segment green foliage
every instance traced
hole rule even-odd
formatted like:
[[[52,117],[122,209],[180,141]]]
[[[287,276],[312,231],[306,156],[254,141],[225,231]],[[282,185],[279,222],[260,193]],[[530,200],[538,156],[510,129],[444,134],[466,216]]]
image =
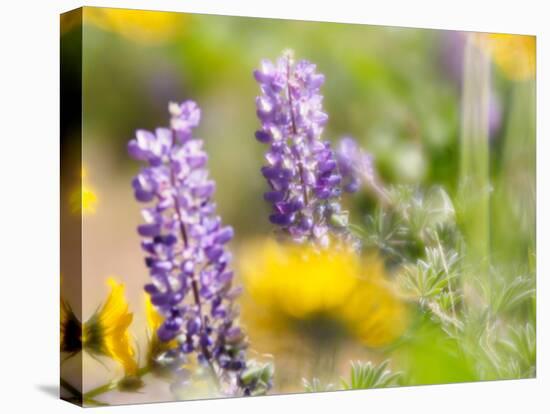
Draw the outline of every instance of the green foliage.
[[[455,209],[447,193],[440,186],[421,191],[419,187],[399,185],[388,188],[390,203],[379,207],[366,219],[365,229],[357,232],[366,244],[380,249],[390,266],[395,267],[396,281],[406,297],[417,302],[421,322],[414,325],[395,351],[398,362],[405,370],[405,383],[424,384],[467,381],[479,379],[519,378],[533,376],[535,372],[536,350],[534,335],[534,321],[523,325],[526,316],[536,314],[529,304],[534,304],[535,286],[534,267],[532,257],[520,268],[528,271],[521,276],[510,277],[513,270],[508,268],[503,273],[497,265],[481,266],[483,260],[486,265],[489,257],[464,261],[465,256],[473,257],[471,249],[476,247],[462,237],[456,223]],[[468,293],[468,303],[464,303],[466,288]],[[473,235],[477,229],[470,227]],[[470,214],[476,214],[475,208]]]
[[[534,275],[524,276],[518,276],[510,281],[494,272],[489,280],[476,279],[481,291],[487,303],[489,303],[494,314],[507,313],[515,310],[529,299],[533,299],[535,295],[535,280]]]
[[[274,366],[272,362],[261,363],[254,360],[250,360],[247,362],[248,368],[240,375],[240,380],[245,387],[250,387],[254,390],[252,394],[254,396],[265,395],[270,388],[273,380],[274,370]]]
[[[331,384],[323,385],[319,379],[314,377],[311,381],[311,382],[304,378],[302,380],[302,384],[306,392],[321,392],[333,390],[333,385]]]
[[[378,207],[365,221],[365,229],[361,231],[356,231],[366,246],[371,246],[379,248],[390,264],[397,264],[416,260],[421,257],[429,246],[446,245],[455,245],[458,238],[455,222],[454,208],[448,195],[442,187],[435,186],[426,191],[415,186],[397,185],[388,188],[389,204]]]
[[[415,265],[405,265],[402,272],[398,276],[400,283],[404,290],[418,298],[421,303],[434,299],[449,291],[444,292],[458,276],[458,270],[457,265],[459,257],[455,251],[449,251],[445,252],[441,249],[426,247],[425,259],[418,259]]]
[[[505,364],[507,371],[508,377],[513,378],[519,378],[534,377],[536,373],[536,333],[534,325],[528,321],[525,325],[512,327],[507,337],[501,340],[498,345],[501,349],[504,355],[508,355]]]
[[[398,381],[401,376],[401,372],[392,373],[392,371],[388,369],[389,360],[387,360],[378,365],[374,365],[371,361],[365,363],[360,361],[355,361],[351,363],[351,369],[349,382],[342,378],[341,381],[343,388],[347,390],[352,389],[362,389],[383,388],[397,385]]]
[[[462,340],[449,334],[440,321],[423,312],[419,312],[418,316],[405,337],[393,353],[393,358],[396,363],[403,371],[403,384],[408,385],[434,384],[473,381],[479,378],[469,358],[467,358],[462,348]]]
[[[402,372],[393,372],[388,368],[390,361],[386,360],[376,366],[370,361],[366,362],[358,361],[352,361],[350,370],[349,379],[342,377],[339,379],[343,390],[369,389],[397,386],[402,375]],[[333,384],[322,384],[318,378],[313,378],[310,382],[303,377],[302,382],[305,392],[320,392],[334,390]]]

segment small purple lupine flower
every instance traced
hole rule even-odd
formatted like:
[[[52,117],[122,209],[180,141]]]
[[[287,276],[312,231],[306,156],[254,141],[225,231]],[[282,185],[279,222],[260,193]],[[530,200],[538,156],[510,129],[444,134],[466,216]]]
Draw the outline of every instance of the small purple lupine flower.
[[[220,217],[216,215],[212,197],[215,190],[215,183],[209,179],[206,167],[207,155],[203,149],[203,141],[192,136],[192,130],[200,123],[200,109],[195,102],[170,103],[169,110],[171,117],[170,128],[158,128],[153,132],[138,130],[128,145],[129,155],[147,164],[134,179],[132,183],[136,200],[151,203],[141,211],[145,222],[137,228],[142,240],[141,245],[146,254],[146,262],[152,281],[144,287],[157,310],[164,316],[164,322],[157,333],[160,340],[166,342],[177,339],[178,349],[170,351],[172,360],[175,351],[185,360],[187,354],[196,353],[199,362],[210,368],[218,381],[224,381],[227,389],[239,384],[239,374],[246,369],[245,350],[247,345],[245,335],[236,322],[237,311],[233,303],[241,289],[232,286],[233,273],[229,266],[231,256],[225,246],[233,237],[233,228],[222,225]]]
[[[351,193],[358,191],[362,184],[374,182],[375,177],[374,172],[372,155],[361,148],[353,138],[349,137],[343,137],[339,142],[336,152],[336,156],[339,170],[342,176],[344,191]]]
[[[336,152],[336,157],[339,170],[342,176],[342,185],[345,192],[354,193],[364,186],[372,191],[385,203],[389,201],[388,196],[386,192],[380,183],[374,168],[374,159],[372,155],[359,146],[357,142],[351,137],[344,137],[340,139]]]
[[[322,96],[319,91],[325,79],[323,75],[316,72],[316,65],[304,60],[295,62],[290,51],[285,53],[274,63],[268,60],[263,60],[259,69],[254,71],[254,77],[259,84],[262,92],[256,99],[257,115],[263,126],[255,134],[258,141],[270,145],[265,157],[268,164],[261,169],[271,189],[263,195],[265,200],[272,204],[272,213],[269,218],[272,223],[278,226],[296,241],[301,242],[311,240],[325,246],[329,243],[329,231],[330,227],[341,228],[345,214],[340,211],[341,178],[330,142],[320,139],[328,117],[322,107]]]

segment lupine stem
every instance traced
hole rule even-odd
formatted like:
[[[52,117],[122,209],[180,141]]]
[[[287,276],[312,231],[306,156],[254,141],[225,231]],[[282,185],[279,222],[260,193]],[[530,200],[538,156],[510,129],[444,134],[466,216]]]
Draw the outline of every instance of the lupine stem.
[[[451,304],[451,309],[453,320],[457,320],[455,307],[454,300],[454,295],[453,290],[451,286],[449,275],[449,269],[440,240],[439,236],[437,231],[434,231],[437,243],[438,250],[441,257],[444,269],[447,279],[447,288],[450,296]],[[456,324],[455,326],[455,332],[456,330]]]
[[[196,276],[194,274],[191,282],[194,300],[198,310],[199,317],[201,322],[201,326],[200,330],[201,334],[204,333],[205,325],[205,319],[202,313],[202,308]],[[173,198],[181,235],[184,244],[184,248],[188,248],[188,240],[184,222],[182,218],[180,204],[177,196],[175,194]],[[220,388],[220,383],[214,367],[211,360],[211,355],[206,346],[200,346],[208,363],[211,375],[219,391]],[[176,182],[173,168],[170,166],[170,175],[172,187],[176,188]],[[175,143],[176,137],[176,131],[172,130],[172,147]]]
[[[92,389],[88,391],[82,395],[84,401],[91,400],[100,395],[104,394],[113,390],[117,388],[121,380],[116,381],[110,381],[106,383]],[[135,375],[136,378],[140,378],[144,376],[150,372],[150,369],[147,365],[143,367],[139,368]]]
[[[290,56],[287,56],[287,91],[289,103],[289,109],[291,117],[291,123],[293,136],[296,137],[297,131],[294,111],[293,104],[293,100],[291,91],[290,86]],[[300,179],[304,200],[304,205],[307,207],[309,203],[308,200],[307,188],[305,185],[303,164],[303,160],[298,156],[298,166]]]

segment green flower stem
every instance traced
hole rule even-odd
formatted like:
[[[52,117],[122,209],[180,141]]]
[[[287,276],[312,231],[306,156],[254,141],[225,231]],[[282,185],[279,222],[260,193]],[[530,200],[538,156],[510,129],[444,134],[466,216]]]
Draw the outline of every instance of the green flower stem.
[[[116,381],[110,381],[87,392],[83,394],[83,400],[90,400],[100,395],[108,392],[113,390],[117,388],[121,380]],[[135,376],[139,379],[150,372],[150,368],[148,366],[144,366],[138,370]]]
[[[455,299],[453,290],[451,284],[450,279],[449,268],[443,249],[443,248],[438,234],[436,230],[435,237],[437,242],[437,246],[442,260],[447,280],[447,288],[450,296],[451,304],[452,319],[458,322],[455,307]],[[454,324],[455,330],[455,335],[458,329],[457,324]]]
[[[495,223],[492,227],[492,248],[503,262],[503,275],[511,283],[516,276],[516,269],[520,268],[524,273],[529,267],[528,260],[531,252],[535,251],[536,205],[536,132],[535,128],[536,102],[536,92],[534,80],[525,80],[521,82],[514,82],[510,88],[510,105],[504,135],[500,137],[503,146],[501,164],[496,173],[491,216]],[[514,271],[505,271],[509,269]]]
[[[490,84],[490,62],[486,52],[475,40],[475,34],[471,34],[468,38],[466,45],[463,70],[462,111],[460,146],[460,168],[458,196],[459,204],[459,223],[465,238],[467,254],[467,265],[470,272],[464,280],[464,297],[467,304],[476,308],[481,305],[479,295],[474,289],[472,281],[473,277],[484,279],[488,277],[490,261],[490,196],[491,186],[489,174],[489,129],[488,125]]]

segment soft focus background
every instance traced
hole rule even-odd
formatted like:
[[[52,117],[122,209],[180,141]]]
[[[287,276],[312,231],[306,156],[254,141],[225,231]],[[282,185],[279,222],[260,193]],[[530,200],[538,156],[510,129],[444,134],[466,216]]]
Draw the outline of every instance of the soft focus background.
[[[324,137],[335,140],[344,135],[354,136],[373,156],[381,178],[387,184],[443,185],[458,210],[464,198],[461,183],[461,134],[463,130],[463,72],[465,33],[415,29],[90,8],[84,9],[83,107],[83,320],[93,313],[108,295],[107,276],[124,283],[134,319],[131,330],[142,356],[145,351],[145,305],[143,287],[148,277],[135,227],[141,220],[138,204],[134,201],[130,181],[139,166],[127,156],[126,145],[137,128],[153,129],[167,124],[167,101],[193,99],[201,106],[203,118],[196,135],[205,139],[211,175],[217,183],[216,199],[221,217],[236,229],[236,239],[232,244],[236,268],[258,253],[248,246],[269,235],[272,229],[267,219],[269,206],[260,197],[266,185],[259,171],[265,148],[253,138],[257,123],[254,100],[259,91],[251,73],[262,58],[275,59],[284,49],[293,48],[297,57],[315,62],[326,77],[324,105],[330,119]],[[491,195],[489,235],[480,235],[488,240],[488,248],[506,282],[529,269],[529,257],[534,257],[535,178],[534,83],[534,37],[512,36],[501,39],[491,53],[491,85],[481,85],[489,90],[489,133],[487,144],[490,162],[484,183]],[[275,392],[302,392],[301,378],[321,377],[324,382],[338,382],[338,377],[347,373],[350,359],[381,361],[393,351],[371,341],[367,347],[330,326],[323,333],[305,325],[277,326],[276,342],[268,332],[275,327],[273,320],[259,320],[248,289],[243,298],[243,318],[254,352],[274,359],[276,365]],[[417,358],[416,366],[425,368],[428,373],[416,383],[460,381],[475,378],[459,358],[439,357],[428,346],[434,337],[425,327],[409,358]],[[104,383],[111,375],[104,365],[85,355],[84,389]],[[126,401],[158,401],[170,398],[166,385],[153,385],[141,394],[115,396]],[[372,211],[374,202],[366,194],[344,200],[356,222]],[[470,211],[458,221],[467,235],[476,231],[468,228]],[[372,272],[388,272],[373,259],[367,262]],[[70,25],[63,36],[77,36],[76,21],[72,31]],[[117,371],[117,367],[106,362],[107,368]],[[330,282],[340,286],[341,280],[336,278]],[[400,369],[398,357],[392,368]],[[361,312],[360,302],[353,312]]]

